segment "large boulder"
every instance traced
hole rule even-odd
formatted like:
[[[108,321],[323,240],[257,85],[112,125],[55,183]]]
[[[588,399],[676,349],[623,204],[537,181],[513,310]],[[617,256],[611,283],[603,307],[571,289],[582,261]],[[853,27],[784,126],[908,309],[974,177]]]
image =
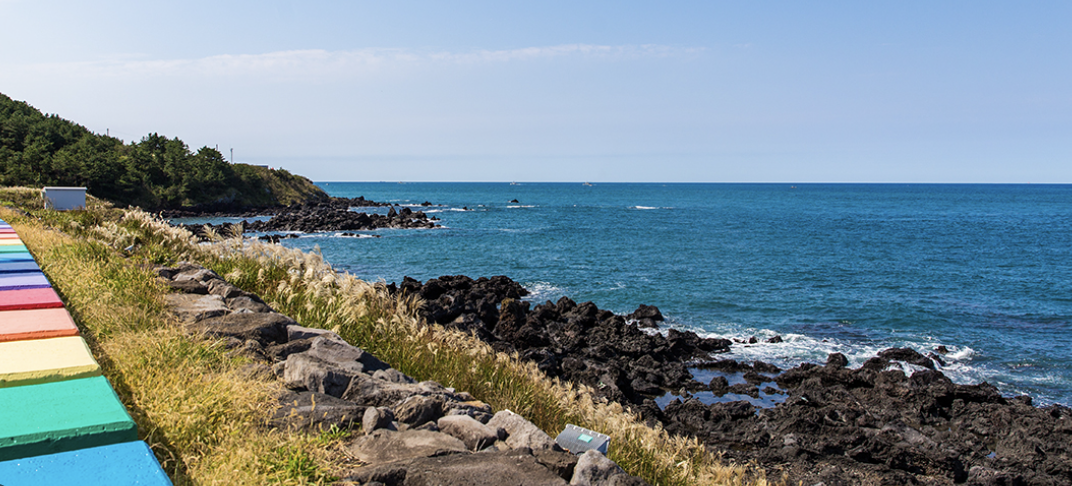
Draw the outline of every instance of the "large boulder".
[[[373,378],[363,374],[356,374],[352,379],[341,398],[368,406],[378,406],[391,407],[408,398],[422,393],[419,384],[396,383],[380,379]]]
[[[273,416],[271,422],[275,427],[297,429],[315,433],[335,427],[344,430],[349,429],[361,421],[365,413],[365,407],[321,393],[304,391],[306,392],[287,392],[280,399],[280,407]]]
[[[467,448],[463,442],[449,435],[440,433],[421,430],[408,430],[400,432],[383,429],[378,429],[367,435],[359,436],[349,445],[348,450],[354,457],[363,462],[373,464],[379,464],[422,457],[428,457],[467,452]]]
[[[466,447],[473,451],[480,450],[495,443],[495,441],[499,439],[497,430],[481,423],[468,415],[452,415],[439,418],[437,425],[441,431],[458,439],[465,443]]]
[[[505,430],[508,435],[506,441],[509,446],[515,449],[525,447],[534,451],[547,450],[562,451],[555,440],[536,426],[521,416],[508,410],[504,410],[495,414],[487,424],[491,429],[500,428]]]
[[[390,486],[417,485],[518,486],[566,486],[568,483],[543,464],[526,449],[466,454],[453,454],[407,460],[380,465],[375,464],[357,469],[344,480],[359,484],[370,484],[374,481]]]
[[[277,313],[233,313],[185,324],[186,329],[191,332],[203,333],[213,337],[233,337],[243,340],[255,340],[265,347],[286,342],[286,326],[296,324],[292,319]],[[207,297],[219,297],[211,295]]]
[[[640,485],[647,484],[642,480],[629,475],[615,463],[596,450],[589,450],[580,456],[574,470],[574,474],[569,484],[573,486],[613,486]]]
[[[383,407],[368,407],[365,411],[362,423],[363,430],[366,435],[372,434],[375,430],[386,429],[395,430],[393,423],[394,421],[394,414],[389,408]]]
[[[308,350],[291,355],[287,358],[284,370],[284,379],[287,386],[293,389],[305,389],[339,397],[350,399],[344,396],[354,378],[376,371],[389,368],[386,364],[367,352],[331,337],[322,335],[313,340]],[[382,405],[377,403],[361,403],[365,405]]]
[[[287,336],[290,341],[307,339],[311,340],[321,336],[330,338],[339,341],[346,342],[339,335],[331,331],[323,329],[311,328],[298,325],[292,325],[287,327]]]
[[[192,322],[225,315],[231,312],[222,298],[218,296],[201,293],[183,293],[181,294],[166,294],[165,300],[175,315],[182,321]]]
[[[394,407],[396,417],[399,422],[415,427],[422,425],[427,422],[439,419],[443,414],[444,401],[442,397],[436,396],[429,396],[415,395],[404,399],[401,403]]]
[[[235,312],[243,312],[264,313],[273,312],[273,310],[266,304],[247,295],[241,295],[226,300],[228,307]]]

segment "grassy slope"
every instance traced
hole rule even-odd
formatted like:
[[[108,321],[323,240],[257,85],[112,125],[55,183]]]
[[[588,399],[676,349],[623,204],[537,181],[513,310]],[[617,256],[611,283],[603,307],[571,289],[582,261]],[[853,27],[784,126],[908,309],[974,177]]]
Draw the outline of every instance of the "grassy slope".
[[[243,181],[249,181],[250,186],[261,187],[258,191],[247,191],[238,202],[244,205],[260,206],[279,205],[289,205],[328,197],[324,191],[315,185],[307,178],[293,174],[285,170],[242,164],[235,164],[231,166]],[[253,195],[259,193],[259,198]]]
[[[41,210],[33,191],[0,190],[0,202],[29,208],[40,220],[0,209],[0,217],[14,224],[62,295],[115,386],[139,423],[141,435],[151,444],[177,484],[298,484],[321,482],[344,467],[345,458],[338,452],[345,434],[328,433],[316,438],[278,432],[261,427],[271,395],[278,390],[278,383],[258,381],[239,372],[244,361],[227,355],[216,342],[191,340],[181,334],[161,303],[165,289],[136,264],[199,261],[242,288],[259,294],[275,308],[307,326],[334,329],[352,343],[366,349],[398,369],[421,380],[431,379],[468,392],[500,409],[507,408],[522,414],[552,434],[569,421],[613,435],[611,457],[628,471],[656,484],[767,484],[744,468],[724,466],[696,441],[669,437],[665,432],[649,428],[614,403],[595,403],[588,392],[546,379],[531,364],[497,353],[470,336],[421,325],[413,311],[418,303],[389,296],[380,288],[333,271],[318,256],[276,246],[230,239],[206,246],[193,244],[188,233],[168,227],[140,212],[119,212],[98,204],[85,212],[60,213]],[[133,254],[124,255],[122,249],[134,244]]]

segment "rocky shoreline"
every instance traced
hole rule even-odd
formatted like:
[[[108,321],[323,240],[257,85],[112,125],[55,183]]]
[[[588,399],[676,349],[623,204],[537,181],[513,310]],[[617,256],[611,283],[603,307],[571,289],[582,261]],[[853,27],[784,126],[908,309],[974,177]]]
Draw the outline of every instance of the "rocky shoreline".
[[[513,352],[536,363],[547,375],[591,386],[596,394],[632,408],[652,424],[661,423],[669,432],[697,437],[728,459],[761,464],[772,478],[785,477],[788,483],[833,485],[878,484],[1072,485],[1072,409],[1059,405],[1035,408],[1028,397],[1005,398],[991,384],[957,385],[935,368],[941,356],[925,356],[911,349],[887,349],[856,369],[849,369],[844,355],[832,354],[824,365],[804,364],[786,371],[764,362],[745,363],[711,358],[733,345],[725,339],[703,339],[693,333],[669,329],[663,334],[642,330],[662,319],[658,309],[647,305],[626,316],[616,315],[589,302],[578,304],[567,298],[535,305],[521,300],[528,292],[507,277],[479,278],[449,276],[422,282],[411,279],[387,287],[391,292],[420,296],[425,305],[419,310],[425,321],[469,333],[502,351]],[[778,398],[773,406],[764,409],[738,397],[762,395]],[[690,370],[709,370],[715,377],[705,384],[694,379]],[[669,393],[679,396],[661,409],[654,399]],[[708,404],[692,395],[709,393]]]
[[[724,339],[708,339],[673,329],[653,331],[663,318],[657,307],[642,305],[630,315],[616,315],[589,302],[579,304],[567,298],[534,304],[522,299],[529,293],[519,284],[503,276],[474,279],[464,276],[446,276],[422,282],[407,278],[386,288],[394,294],[419,296],[424,303],[419,311],[424,321],[471,334],[503,352],[516,352],[549,376],[590,386],[597,396],[620,403],[672,433],[697,437],[729,460],[762,465],[771,478],[784,478],[790,484],[879,484],[1072,485],[1072,412],[1065,406],[1034,407],[1029,397],[1004,398],[991,384],[956,385],[940,371],[941,356],[904,349],[887,349],[856,369],[848,369],[846,357],[833,353],[824,364],[803,364],[787,371],[763,362],[744,363],[717,359],[717,354],[728,351],[734,343]],[[348,210],[361,203],[371,206],[387,206],[362,199],[336,199],[297,206],[275,212],[269,221],[246,222],[246,229],[256,231],[349,231],[382,228],[434,228],[434,219],[406,208],[383,215],[368,215]],[[278,242],[278,234],[266,237]]]
[[[310,206],[327,207],[345,210],[352,207],[384,207],[391,206],[391,204],[367,200],[363,196],[355,198],[332,197],[311,199],[302,204],[267,206],[250,206],[236,207],[232,205],[213,205],[182,209],[170,209],[159,211],[159,216],[163,219],[205,217],[238,217],[247,218],[251,217],[272,216],[289,212],[297,208]]]
[[[220,211],[165,211],[160,214],[164,218],[213,217],[240,217],[244,218],[269,217],[269,219],[245,220],[238,224],[226,223],[220,224],[178,225],[201,237],[206,237],[206,227],[219,234],[230,235],[240,231],[271,232],[288,232],[365,231],[385,228],[408,229],[424,229],[437,227],[437,218],[429,217],[422,211],[414,211],[408,207],[397,208],[390,204],[377,202],[359,198],[331,198],[282,207],[255,208],[232,212]],[[368,213],[350,210],[362,207],[389,207],[387,214]],[[285,236],[267,234],[265,238],[276,242]],[[431,203],[425,202],[421,206],[431,206]]]
[[[275,312],[257,296],[238,289],[210,270],[191,264],[180,264],[175,267],[155,267],[156,274],[178,293],[168,295],[168,304],[190,334],[226,340],[228,348],[255,361],[247,367],[250,375],[282,380],[288,390],[279,399],[279,408],[269,422],[272,427],[319,432],[336,428],[342,430],[361,429],[346,445],[347,453],[362,465],[349,471],[338,484],[394,486],[408,484],[458,484],[481,485],[518,484],[547,486],[572,485],[642,486],[648,483],[627,473],[595,449],[576,456],[563,450],[556,441],[530,422],[508,410],[497,411],[468,394],[430,381],[418,382],[329,331],[303,327],[286,316]]]

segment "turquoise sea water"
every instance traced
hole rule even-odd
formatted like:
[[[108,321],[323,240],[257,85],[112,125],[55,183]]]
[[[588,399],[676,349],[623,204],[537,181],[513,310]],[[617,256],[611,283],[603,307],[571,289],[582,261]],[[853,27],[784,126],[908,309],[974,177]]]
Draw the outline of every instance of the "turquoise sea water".
[[[1040,403],[1072,403],[1072,186],[1052,185],[595,184],[419,183],[320,183],[332,195],[412,205],[427,201],[444,206],[425,209],[446,227],[433,230],[378,230],[382,238],[344,238],[331,233],[308,235],[282,244],[307,249],[318,247],[333,266],[369,280],[400,281],[403,276],[425,279],[452,274],[479,276],[506,275],[525,285],[538,301],[567,296],[624,314],[641,303],[657,305],[672,325],[713,336],[742,339],[757,336],[760,345],[736,345],[729,357],[793,366],[803,361],[823,362],[829,352],[844,352],[854,365],[890,346],[908,346],[927,353],[942,344],[950,350],[944,371],[958,383],[989,381],[1007,394],[1029,393]],[[770,345],[761,341],[778,334],[785,342]]]

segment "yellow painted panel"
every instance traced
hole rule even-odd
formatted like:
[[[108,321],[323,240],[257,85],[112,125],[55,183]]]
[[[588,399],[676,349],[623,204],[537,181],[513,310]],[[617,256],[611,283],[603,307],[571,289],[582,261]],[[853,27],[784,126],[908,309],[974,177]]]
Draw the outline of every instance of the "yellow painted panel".
[[[101,371],[84,340],[77,336],[6,342],[0,342],[0,388],[28,385],[91,377],[100,375]]]

